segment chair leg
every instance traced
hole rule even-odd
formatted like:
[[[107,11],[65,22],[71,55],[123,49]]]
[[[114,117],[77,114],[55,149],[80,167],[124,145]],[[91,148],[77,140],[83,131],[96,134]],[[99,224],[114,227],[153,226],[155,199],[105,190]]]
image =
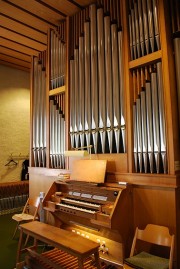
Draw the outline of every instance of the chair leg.
[[[29,235],[27,235],[24,245],[25,247],[27,244],[29,239]]]
[[[19,225],[19,222],[16,226],[15,231],[14,231],[12,239],[14,239],[16,233]]]

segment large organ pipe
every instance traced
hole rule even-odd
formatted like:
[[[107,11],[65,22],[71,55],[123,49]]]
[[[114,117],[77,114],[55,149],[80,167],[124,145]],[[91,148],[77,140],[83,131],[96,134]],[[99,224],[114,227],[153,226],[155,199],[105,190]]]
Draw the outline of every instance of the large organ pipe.
[[[147,115],[147,135],[148,141],[148,152],[150,168],[150,172],[153,173],[154,171],[154,153],[153,148],[154,150],[153,135],[153,130],[152,113],[152,103],[151,90],[151,86],[150,82],[146,82],[146,97]]]
[[[151,74],[151,82],[152,100],[152,105],[153,123],[153,131],[154,149],[154,153],[156,165],[156,170],[158,174],[160,171],[160,139],[159,122],[159,117],[158,104],[158,100],[157,83],[157,73],[153,71]]]
[[[38,164],[37,147],[37,138],[36,134],[37,130],[37,116],[36,118],[37,111],[37,102],[38,86],[37,88],[38,82],[37,70],[38,64],[38,58],[36,57],[34,57],[34,75],[34,79],[33,96],[33,148],[34,164],[36,168]]]
[[[74,101],[75,103],[75,98],[74,94],[75,96],[74,85],[74,60],[70,60],[70,102],[71,106],[70,113],[70,133],[71,143],[71,147],[74,148],[75,146],[75,140],[74,136],[75,138],[74,131],[75,133],[74,129],[75,123],[74,125],[75,121],[74,115],[75,106]]]
[[[38,151],[37,149],[38,159],[38,166],[40,167],[42,163],[42,154],[41,156],[43,144],[42,143],[42,115],[41,111],[42,105],[42,99],[41,101],[42,95],[42,63],[40,59],[38,62],[38,88],[37,103],[38,101],[37,108],[37,139]]]
[[[148,157],[147,140],[147,132],[146,117],[147,119],[146,110],[146,98],[145,91],[141,91],[141,110],[142,126],[142,148],[143,156],[144,172],[147,173],[148,173]]]
[[[119,75],[120,97],[120,119],[121,133],[122,139],[121,144],[122,152],[125,152],[125,119],[124,102],[125,102],[124,97],[124,81],[123,66],[122,43],[122,31],[119,31],[118,34],[118,52],[119,58]]]
[[[104,18],[105,36],[105,53],[106,57],[105,58],[106,82],[106,117],[107,121],[106,122],[108,139],[109,147],[110,154],[113,150],[113,127],[112,129],[113,123],[113,108],[112,81],[112,63],[111,44],[110,18],[111,17],[107,16]]]
[[[99,99],[98,92],[98,74],[97,55],[97,14],[96,5],[91,5],[90,7],[90,11],[91,31],[91,87],[92,101],[93,99],[92,106],[92,124],[91,129],[92,127],[92,132],[94,148],[94,152],[97,153],[98,139],[98,113],[99,115],[98,108]]]
[[[133,107],[133,122],[134,138],[134,158],[135,172],[138,172],[139,171],[138,158],[138,152],[137,148],[138,150],[137,143],[137,121],[136,114],[137,116],[136,108],[136,104],[134,104]]]
[[[137,151],[138,155],[139,169],[142,174],[143,170],[143,157],[142,152],[143,152],[142,148],[143,150],[142,143],[142,133],[141,116],[141,102],[140,98],[137,98],[136,101],[136,109],[137,125]]]
[[[74,119],[74,123],[75,141],[75,147],[78,148],[79,146],[79,51],[80,50],[76,49],[74,51],[74,84],[75,97],[74,110],[75,115]]]
[[[112,24],[111,27],[111,33],[112,51],[112,65],[113,83],[113,112],[114,116],[113,123],[115,137],[116,145],[116,149],[117,153],[119,153],[120,145],[120,112],[119,93],[119,77],[118,58],[118,52],[117,33],[117,26],[116,24]]]
[[[53,110],[54,104],[54,100],[50,100],[50,155],[51,167],[54,168],[54,161],[53,157],[54,153],[54,115]]]
[[[80,142],[80,147],[83,147],[85,142],[84,125],[84,89],[85,85],[84,74],[84,67],[85,69],[84,62],[84,38],[82,35],[79,39],[79,124]]]
[[[106,133],[104,129],[106,125],[106,103],[105,84],[105,69],[104,40],[104,28],[103,9],[101,8],[100,7],[97,11],[97,24],[98,44],[98,69],[99,93],[99,129],[101,141],[102,152],[105,153]],[[116,56],[117,58],[117,53]]]
[[[165,124],[165,116],[164,105],[163,90],[162,73],[162,69],[161,62],[158,62],[157,65],[157,77],[158,93],[158,97],[159,115],[159,119],[160,137],[160,147],[162,161],[164,174],[165,173],[167,173],[167,162],[166,145],[166,141]]]
[[[45,84],[46,79],[46,75],[45,66],[43,66],[42,75],[42,98],[41,96],[42,103],[42,163],[43,167],[46,167],[46,82]]]
[[[51,73],[50,78],[51,76],[51,89],[55,88],[54,87],[54,31],[51,30],[50,33],[51,46],[50,47],[50,58],[51,62],[50,67]]]
[[[91,144],[91,134],[89,130],[91,130],[92,129],[91,124],[91,117],[92,119],[91,112],[91,89],[90,70],[90,23],[85,21],[84,26],[85,48],[85,128],[86,142],[87,146],[90,146]]]

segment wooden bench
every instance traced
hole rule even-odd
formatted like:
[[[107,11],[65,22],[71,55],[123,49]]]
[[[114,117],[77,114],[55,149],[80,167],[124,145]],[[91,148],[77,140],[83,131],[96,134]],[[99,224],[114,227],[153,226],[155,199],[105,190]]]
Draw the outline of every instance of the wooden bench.
[[[16,267],[19,268],[20,261],[21,253],[28,250],[30,255],[38,260],[39,258],[39,262],[43,262],[52,268],[65,268],[63,262],[68,259],[77,264],[73,268],[81,269],[84,268],[84,263],[87,269],[87,260],[92,254],[94,257],[94,267],[93,267],[91,263],[91,268],[96,268],[100,269],[101,267],[99,259],[99,244],[74,233],[70,231],[65,230],[43,223],[36,221],[20,225],[20,235],[17,254],[17,262]],[[38,255],[37,248],[37,244],[38,240],[54,247],[53,251],[53,255],[46,255],[46,252]],[[34,242],[32,246],[28,249],[23,249],[23,234],[26,234],[34,238]],[[57,251],[58,260],[58,264],[50,258],[55,256]],[[65,254],[67,254],[65,260],[60,258]]]

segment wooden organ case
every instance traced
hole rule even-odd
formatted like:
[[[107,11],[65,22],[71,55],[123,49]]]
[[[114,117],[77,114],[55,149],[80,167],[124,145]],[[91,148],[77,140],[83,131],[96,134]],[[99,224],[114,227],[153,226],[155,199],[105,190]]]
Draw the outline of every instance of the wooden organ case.
[[[115,186],[106,185],[106,183],[98,183],[98,178],[92,182],[87,182],[85,174],[89,174],[87,172],[86,165],[89,165],[87,160],[81,161],[81,174],[84,170],[84,181],[78,179],[78,175],[76,180],[71,179],[67,182],[58,180],[53,183],[44,199],[43,204],[45,210],[53,216],[54,224],[63,229],[68,230],[99,243],[100,245],[99,252],[101,260],[108,266],[113,266],[108,268],[122,268],[124,256],[129,252],[130,244],[128,240],[130,233],[130,228],[132,220],[132,201],[131,186],[122,183]],[[102,163],[106,163],[106,161],[100,160],[89,160],[91,165],[93,161],[95,165],[94,174],[99,174],[96,164]],[[105,166],[99,168],[104,176]]]

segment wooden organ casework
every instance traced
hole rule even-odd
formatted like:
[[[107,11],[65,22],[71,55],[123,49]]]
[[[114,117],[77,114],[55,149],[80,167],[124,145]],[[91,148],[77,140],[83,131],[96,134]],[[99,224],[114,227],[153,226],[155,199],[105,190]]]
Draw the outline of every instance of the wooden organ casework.
[[[143,228],[149,223],[164,225],[169,227],[171,232],[175,234],[175,245],[174,268],[180,268],[180,258],[177,254],[180,250],[180,206],[180,141],[179,137],[180,101],[180,85],[179,80],[180,60],[180,14],[179,1],[157,0],[97,0],[64,21],[55,29],[50,29],[48,35],[48,46],[46,51],[33,58],[32,71],[31,118],[31,165],[29,169],[30,177],[30,195],[43,191],[47,193],[44,202],[44,207],[55,217],[55,223],[65,229],[75,230],[76,233],[85,234],[95,240],[99,231],[100,242],[108,242],[109,253],[113,252],[115,256],[108,258],[106,244],[102,243],[100,250],[101,256],[116,268],[121,267],[124,257],[128,256],[130,249],[132,237],[136,226]],[[64,151],[73,148],[91,147],[91,160],[107,161],[105,183],[99,184],[97,176],[97,185],[85,179],[80,182],[75,178],[75,182],[61,182],[56,180],[60,173],[72,173],[76,163],[73,158],[64,157]],[[71,211],[61,205],[57,207],[56,202],[72,203],[76,206],[79,200],[83,200],[84,206],[91,210],[91,206],[85,203],[91,200],[94,196],[107,201],[95,199],[100,205],[95,213]],[[126,182],[123,188],[118,182]],[[92,163],[91,169],[96,170]]]

